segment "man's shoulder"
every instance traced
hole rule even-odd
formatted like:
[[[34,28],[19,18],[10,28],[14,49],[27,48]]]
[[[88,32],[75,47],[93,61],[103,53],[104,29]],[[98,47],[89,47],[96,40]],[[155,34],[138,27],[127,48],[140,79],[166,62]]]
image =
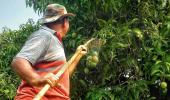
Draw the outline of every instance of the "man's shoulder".
[[[53,33],[49,32],[50,31],[45,30],[40,27],[39,29],[35,31],[29,36],[28,40],[36,37],[42,38],[46,38],[51,39],[49,38],[53,37]]]
[[[39,28],[39,29],[31,34],[34,36],[51,36],[54,35],[50,32],[41,28]]]

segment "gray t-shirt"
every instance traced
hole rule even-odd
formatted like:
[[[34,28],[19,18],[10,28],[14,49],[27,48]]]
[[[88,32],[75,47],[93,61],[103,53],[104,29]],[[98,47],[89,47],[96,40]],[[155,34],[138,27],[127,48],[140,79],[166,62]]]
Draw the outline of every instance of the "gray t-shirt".
[[[55,31],[45,26],[41,26],[39,30],[33,33],[32,34],[25,43],[21,50],[15,57],[16,58],[18,57],[23,58],[27,60],[33,65],[34,65],[39,62],[48,61],[46,62],[55,61],[66,61],[66,59],[63,46],[62,44],[55,35]]]

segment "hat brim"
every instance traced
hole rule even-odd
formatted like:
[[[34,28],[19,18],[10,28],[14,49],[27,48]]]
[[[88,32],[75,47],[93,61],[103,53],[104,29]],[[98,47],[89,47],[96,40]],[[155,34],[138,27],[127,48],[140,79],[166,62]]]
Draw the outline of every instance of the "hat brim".
[[[71,16],[75,16],[76,15],[72,13],[68,13],[66,14],[65,14],[61,16],[56,16],[49,18],[42,18],[38,21],[40,21],[40,23],[45,24],[46,23],[50,23],[58,20],[59,19],[60,19]]]
[[[59,18],[63,17],[62,18],[71,16],[75,16],[76,15],[72,13],[68,13],[63,15]]]

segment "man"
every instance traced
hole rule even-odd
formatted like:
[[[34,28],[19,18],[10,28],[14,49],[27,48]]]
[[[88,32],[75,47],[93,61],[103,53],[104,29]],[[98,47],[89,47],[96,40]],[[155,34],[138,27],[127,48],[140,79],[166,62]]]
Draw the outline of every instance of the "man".
[[[11,65],[14,70],[23,80],[17,91],[17,96],[16,94],[15,100],[32,100],[34,97],[41,89],[45,84],[49,84],[52,88],[49,90],[47,92],[42,99],[45,100],[69,100],[69,76],[71,75],[75,68],[81,57],[86,54],[87,48],[82,45],[77,48],[77,51],[81,49],[80,55],[69,67],[60,78],[58,82],[56,84],[56,80],[52,77],[61,69],[62,66],[66,61],[64,50],[62,42],[62,38],[65,37],[66,34],[69,29],[69,23],[68,18],[69,16],[73,16],[75,15],[71,13],[67,13],[65,7],[59,4],[52,4],[48,5],[44,14],[44,17],[40,20],[43,24],[38,31],[34,32],[28,39],[21,50],[14,58]]]

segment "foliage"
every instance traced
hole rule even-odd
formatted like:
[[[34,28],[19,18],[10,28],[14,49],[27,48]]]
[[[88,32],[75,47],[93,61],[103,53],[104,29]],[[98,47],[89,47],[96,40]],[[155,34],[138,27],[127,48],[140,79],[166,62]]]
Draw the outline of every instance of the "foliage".
[[[138,100],[142,99],[143,100],[162,99],[164,100],[169,98],[170,90],[169,82],[170,78],[170,39],[170,1],[166,0],[80,0],[26,0],[27,6],[33,7],[36,12],[42,13],[47,5],[51,3],[59,3],[65,5],[68,11],[75,13],[76,17],[71,19],[71,29],[64,41],[66,52],[68,58],[72,55],[78,45],[82,43],[86,40],[92,37],[96,37],[106,39],[106,44],[99,49],[99,61],[96,67],[90,68],[86,63],[86,56],[82,59],[75,73],[72,77],[71,84],[71,95],[72,99],[80,100],[84,99],[91,100]],[[12,56],[14,56],[15,51],[9,51],[10,49],[4,50],[1,54],[4,52],[14,52],[11,54],[7,53],[3,60],[0,62],[9,62]],[[8,70],[9,63],[6,63],[6,65],[1,65],[3,72],[8,72],[11,74],[5,73],[4,75],[11,76],[12,72]],[[160,85],[162,81],[167,83],[167,89],[163,89]],[[23,42],[20,44],[16,44],[19,42],[15,42],[15,47],[19,49]],[[9,44],[6,45],[6,41],[1,43],[11,48]],[[30,28],[32,30],[25,32],[28,34],[34,30]],[[15,37],[12,37],[12,40],[19,40]],[[16,78],[9,78],[10,81]],[[24,32],[24,29],[19,31]],[[6,35],[9,32],[5,32]],[[8,59],[7,56],[11,56]],[[4,91],[2,94],[6,94]],[[2,79],[4,77],[2,74]]]

